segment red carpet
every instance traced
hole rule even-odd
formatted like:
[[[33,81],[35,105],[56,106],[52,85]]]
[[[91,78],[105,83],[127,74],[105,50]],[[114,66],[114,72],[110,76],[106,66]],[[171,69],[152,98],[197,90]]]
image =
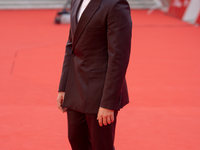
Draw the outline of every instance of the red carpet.
[[[130,97],[131,103],[119,112],[115,144],[117,150],[200,150],[200,39],[200,28],[198,28],[166,15],[159,11],[155,11],[150,15],[146,15],[146,10],[132,10],[133,26],[133,34],[131,59],[127,74]],[[20,10],[16,11],[0,11],[1,24],[0,25],[0,134],[0,150],[68,150],[70,147],[67,139],[66,120],[66,114],[62,114],[57,108],[56,103],[57,91],[61,70],[66,41],[67,41],[69,25],[56,25],[52,22],[58,10]]]

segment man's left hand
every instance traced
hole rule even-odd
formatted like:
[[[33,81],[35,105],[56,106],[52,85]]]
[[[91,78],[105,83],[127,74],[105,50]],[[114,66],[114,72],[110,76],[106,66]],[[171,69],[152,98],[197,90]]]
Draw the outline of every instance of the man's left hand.
[[[106,125],[105,126],[108,124],[112,124],[110,123],[114,122],[114,110],[112,110],[100,107],[99,110],[97,117],[97,121],[98,120],[100,126]]]

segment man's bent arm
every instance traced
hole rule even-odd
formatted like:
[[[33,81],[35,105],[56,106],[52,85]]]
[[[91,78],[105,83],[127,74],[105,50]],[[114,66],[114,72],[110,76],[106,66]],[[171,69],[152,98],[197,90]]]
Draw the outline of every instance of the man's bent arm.
[[[130,13],[130,8],[128,2],[125,0],[119,0],[113,7],[110,12],[108,16],[107,24],[108,28],[107,34],[108,44],[108,66],[105,83],[102,97],[100,107],[101,107],[113,110],[114,109],[118,106],[118,102],[121,91],[122,86],[125,78],[125,75],[129,60],[131,45],[132,23]]]

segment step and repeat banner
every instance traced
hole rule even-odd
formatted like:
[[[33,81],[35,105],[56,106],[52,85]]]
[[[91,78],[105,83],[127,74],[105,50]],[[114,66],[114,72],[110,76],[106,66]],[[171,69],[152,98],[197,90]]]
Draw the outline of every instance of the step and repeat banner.
[[[172,0],[170,4],[169,11],[168,9],[168,14],[175,16],[183,20],[184,21],[189,22],[194,24],[196,23],[200,24],[199,17],[200,19],[200,0]]]

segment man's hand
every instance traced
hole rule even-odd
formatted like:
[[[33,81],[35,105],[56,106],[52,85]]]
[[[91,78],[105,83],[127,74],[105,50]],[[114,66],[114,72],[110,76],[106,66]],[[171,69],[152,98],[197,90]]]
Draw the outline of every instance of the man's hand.
[[[58,94],[57,101],[57,105],[59,109],[63,112],[67,111],[65,110],[67,109],[63,109],[63,107],[61,105],[63,102],[65,94],[65,92],[59,92]]]
[[[100,126],[106,125],[105,126],[108,124],[112,124],[110,123],[114,122],[114,110],[107,109],[100,107],[99,110],[97,117],[97,119],[99,123]]]

